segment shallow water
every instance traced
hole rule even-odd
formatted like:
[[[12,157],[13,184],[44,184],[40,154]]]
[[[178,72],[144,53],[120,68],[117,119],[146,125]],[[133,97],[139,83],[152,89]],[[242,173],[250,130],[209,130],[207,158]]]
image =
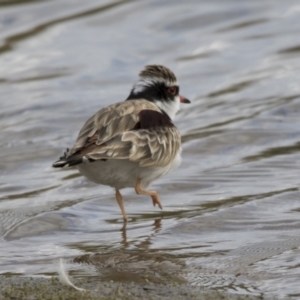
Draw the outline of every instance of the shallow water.
[[[195,285],[237,293],[300,297],[299,277],[300,217],[299,169],[300,165],[300,35],[300,1],[209,0],[195,1],[137,1],[47,1],[28,1],[0,2],[0,235],[0,270],[1,274],[44,275],[54,274],[56,259],[65,257],[73,276],[101,276],[102,280],[129,281],[144,281],[185,280]],[[153,208],[150,198],[138,196],[130,189],[124,191],[125,207],[130,220],[125,228],[111,188],[93,184],[81,177],[75,169],[63,170],[52,169],[51,165],[66,148],[72,145],[84,121],[99,108],[126,98],[140,68],[149,63],[161,63],[170,67],[179,77],[182,94],[192,100],[192,104],[183,107],[176,120],[183,138],[183,162],[178,170],[154,183],[153,187],[160,193],[164,209]]]

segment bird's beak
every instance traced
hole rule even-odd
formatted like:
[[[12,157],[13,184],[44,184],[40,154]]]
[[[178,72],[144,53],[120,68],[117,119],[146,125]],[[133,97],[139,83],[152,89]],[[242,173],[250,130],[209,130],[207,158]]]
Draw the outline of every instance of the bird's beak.
[[[180,101],[182,103],[190,103],[192,102],[183,96],[179,95]]]

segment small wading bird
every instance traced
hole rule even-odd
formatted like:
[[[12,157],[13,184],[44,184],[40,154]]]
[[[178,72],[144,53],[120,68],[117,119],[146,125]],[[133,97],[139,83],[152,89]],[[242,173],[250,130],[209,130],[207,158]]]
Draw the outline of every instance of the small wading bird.
[[[81,174],[96,183],[110,186],[115,188],[117,200],[125,221],[127,216],[124,208],[120,189],[128,187],[135,188],[136,193],[151,196],[154,206],[156,205],[163,209],[157,192],[147,190],[148,186],[155,180],[178,167],[181,161],[181,138],[178,130],[172,122],[180,107],[180,103],[190,103],[190,101],[179,94],[179,88],[177,80],[173,72],[166,67],[159,65],[148,65],[140,72],[139,79],[134,85],[126,101],[114,104],[101,109],[97,113],[87,120],[80,132],[73,148],[67,150],[59,160],[53,163],[53,167],[76,166]]]

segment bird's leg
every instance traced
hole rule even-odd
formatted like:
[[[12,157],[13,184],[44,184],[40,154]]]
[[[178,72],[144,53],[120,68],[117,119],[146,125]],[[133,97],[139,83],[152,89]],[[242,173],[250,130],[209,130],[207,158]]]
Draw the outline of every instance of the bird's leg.
[[[116,189],[116,199],[118,203],[122,213],[124,220],[125,221],[127,221],[127,217],[123,204],[123,198],[118,189]]]
[[[142,189],[140,185],[141,185],[141,180],[142,179],[138,178],[135,186],[135,190],[137,194],[142,194],[151,196],[153,202],[153,206],[158,205],[161,210],[162,208],[162,206],[157,192],[155,191],[147,191]]]

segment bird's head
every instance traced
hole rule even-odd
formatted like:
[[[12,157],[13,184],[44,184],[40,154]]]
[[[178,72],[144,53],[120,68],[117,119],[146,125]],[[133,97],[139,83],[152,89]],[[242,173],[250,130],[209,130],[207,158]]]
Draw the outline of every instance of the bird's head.
[[[161,65],[148,65],[140,72],[139,76],[139,80],[134,84],[129,96],[128,96],[127,100],[140,99],[145,99],[154,103],[162,110],[173,120],[176,114],[180,108],[180,103],[190,103],[190,100],[184,97],[179,94],[179,85],[177,81],[176,77],[172,71],[166,67]]]

